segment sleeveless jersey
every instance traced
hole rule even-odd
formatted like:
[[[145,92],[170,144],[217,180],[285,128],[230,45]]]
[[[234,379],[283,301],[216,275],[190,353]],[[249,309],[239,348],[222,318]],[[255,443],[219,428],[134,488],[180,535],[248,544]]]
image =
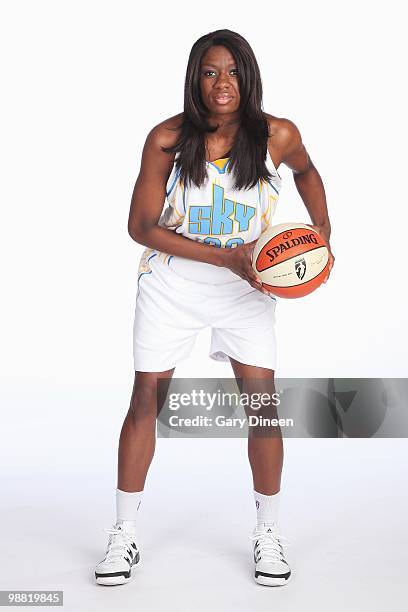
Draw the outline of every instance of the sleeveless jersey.
[[[281,177],[275,168],[268,150],[265,163],[272,176],[269,182],[262,179],[258,180],[257,185],[247,190],[233,190],[234,177],[229,171],[230,157],[221,158],[207,163],[207,178],[204,184],[199,188],[194,185],[186,187],[183,180],[179,180],[179,172],[176,168],[175,161],[180,153],[176,154],[173,167],[166,186],[166,199],[167,205],[157,224],[191,239],[211,245],[217,248],[233,248],[241,244],[250,242],[258,238],[270,224],[275,211],[282,183]],[[139,265],[138,278],[151,272],[150,261],[153,258],[167,265],[179,275],[189,280],[214,284],[236,281],[240,277],[227,268],[178,256],[172,255],[147,247],[142,254]]]

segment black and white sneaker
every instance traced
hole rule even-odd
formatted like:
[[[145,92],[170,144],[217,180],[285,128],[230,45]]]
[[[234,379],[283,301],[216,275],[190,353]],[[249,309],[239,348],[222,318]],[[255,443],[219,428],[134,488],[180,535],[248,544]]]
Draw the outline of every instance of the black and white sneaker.
[[[130,581],[132,577],[132,569],[140,561],[140,554],[135,539],[135,532],[124,529],[122,525],[117,523],[113,528],[103,530],[109,534],[109,539],[105,557],[95,568],[95,577],[98,584],[109,586],[123,584]]]
[[[276,586],[285,585],[289,580],[291,576],[291,571],[287,562],[284,557],[283,546],[289,545],[289,540],[279,533],[279,529],[276,523],[265,524],[255,527],[251,539],[254,543],[255,581],[262,585],[271,586]]]

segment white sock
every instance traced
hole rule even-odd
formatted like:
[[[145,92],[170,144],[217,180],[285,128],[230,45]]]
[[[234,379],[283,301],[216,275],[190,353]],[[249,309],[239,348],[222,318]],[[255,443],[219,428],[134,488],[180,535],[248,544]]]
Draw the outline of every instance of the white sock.
[[[143,491],[135,492],[126,492],[116,488],[116,523],[122,524],[122,529],[136,531],[137,513],[140,506],[143,494]]]
[[[270,524],[278,522],[280,495],[280,491],[272,495],[265,495],[254,490],[254,496],[257,514],[257,525],[260,526],[263,524]]]

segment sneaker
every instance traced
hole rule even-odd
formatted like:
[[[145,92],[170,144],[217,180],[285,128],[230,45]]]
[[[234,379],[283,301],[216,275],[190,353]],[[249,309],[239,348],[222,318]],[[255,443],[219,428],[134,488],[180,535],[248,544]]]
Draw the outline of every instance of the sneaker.
[[[109,539],[105,557],[96,567],[95,572],[96,583],[103,585],[119,585],[130,581],[132,577],[132,568],[140,561],[140,554],[135,539],[135,532],[124,529],[122,524],[117,524],[112,528],[103,530],[109,534]]]
[[[288,539],[281,535],[277,523],[265,524],[255,527],[251,540],[254,542],[255,581],[262,585],[271,586],[278,586],[286,584],[290,580],[291,572],[289,566],[284,557],[283,548],[283,541],[285,546],[290,544]]]

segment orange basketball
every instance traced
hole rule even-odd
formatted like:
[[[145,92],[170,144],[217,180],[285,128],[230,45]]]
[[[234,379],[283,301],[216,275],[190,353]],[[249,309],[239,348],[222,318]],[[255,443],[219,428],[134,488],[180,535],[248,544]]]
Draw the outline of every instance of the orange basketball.
[[[274,295],[285,298],[296,298],[308,295],[321,285],[327,273],[329,254],[326,244],[320,235],[308,225],[300,223],[286,223],[268,227],[261,235],[255,245],[252,256],[252,266],[261,279],[264,287]]]

